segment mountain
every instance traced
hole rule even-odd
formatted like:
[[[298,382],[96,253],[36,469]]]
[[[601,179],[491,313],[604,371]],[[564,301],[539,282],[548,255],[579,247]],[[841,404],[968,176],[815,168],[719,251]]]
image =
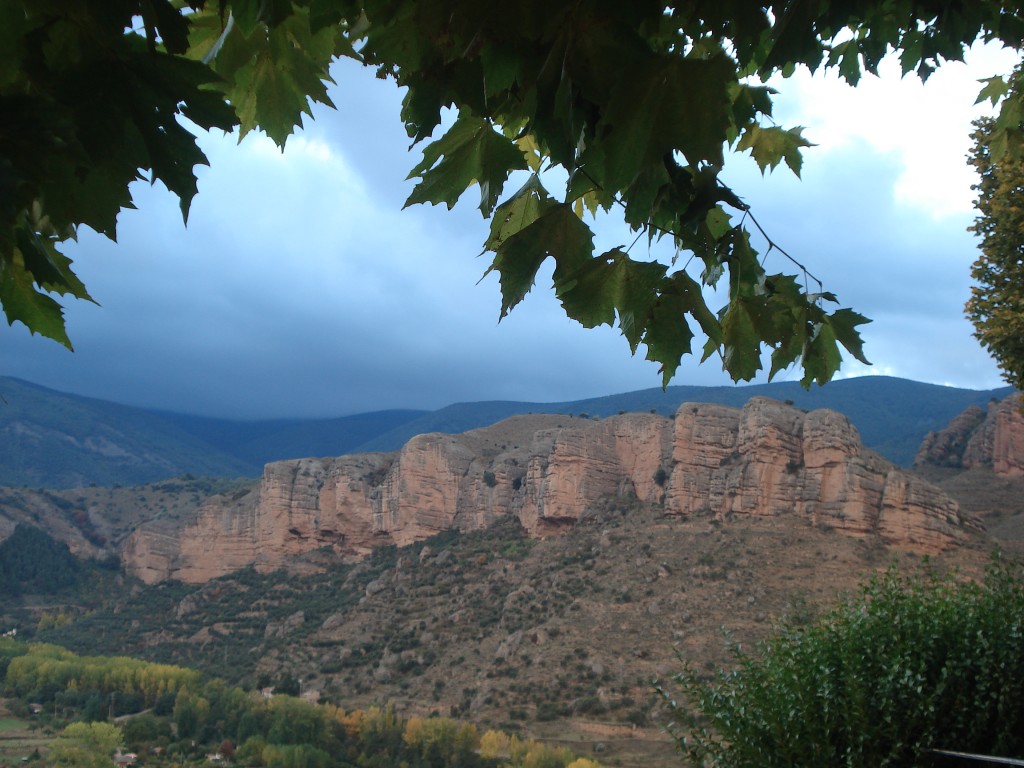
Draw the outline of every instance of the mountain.
[[[0,384],[0,485],[63,488],[93,485],[136,485],[188,474],[211,477],[257,477],[267,462],[300,456],[338,455],[347,453],[374,436],[421,415],[423,411],[388,411],[321,420],[269,420],[248,422],[200,417],[126,406],[57,391],[5,376]]]
[[[258,473],[266,463],[288,458],[334,456],[355,452],[382,433],[394,430],[426,413],[419,410],[387,410],[326,419],[304,420],[233,421],[171,413],[160,414],[169,422],[208,444],[249,463]]]
[[[956,416],[972,404],[983,408],[992,400],[1002,400],[1014,391],[1011,386],[989,390],[971,390],[921,383],[887,376],[869,376],[835,381],[825,386],[806,390],[795,381],[739,386],[671,386],[664,390],[657,388],[582,400],[548,404],[501,401],[455,404],[420,416],[359,446],[355,452],[396,450],[414,435],[434,432],[457,433],[485,426],[510,416],[529,413],[571,414],[604,417],[626,412],[650,412],[671,416],[683,402],[713,403],[741,408],[751,398],[761,396],[787,402],[806,410],[828,408],[845,414],[858,430],[865,445],[901,466],[910,466],[925,434],[942,429]]]
[[[805,411],[759,397],[740,408],[688,404],[671,418],[643,412],[601,419],[537,414],[520,416],[462,435],[427,434],[415,438],[398,453],[284,461],[269,464],[260,483],[219,488],[175,480],[138,488],[7,492],[0,508],[25,507],[22,522],[48,518],[71,525],[86,520],[124,557],[127,573],[114,579],[94,568],[79,604],[36,595],[0,607],[0,622],[86,654],[129,655],[191,665],[252,687],[287,678],[302,680],[307,692],[349,709],[389,700],[404,714],[450,713],[531,736],[546,737],[625,766],[677,766],[679,757],[663,734],[664,704],[651,690],[652,679],[666,681],[681,662],[706,671],[730,662],[729,644],[752,645],[781,620],[801,622],[880,568],[955,570],[969,576],[983,570],[994,542],[964,509],[1000,523],[1003,534],[1021,540],[1019,502],[992,511],[975,507],[979,483],[1019,501],[1024,467],[1019,412],[1002,403],[988,410],[993,429],[975,428],[981,442],[972,468],[935,467],[936,471],[974,477],[957,506],[934,486],[862,448],[848,419],[833,411]]]
[[[393,410],[324,419],[241,421],[201,417],[131,407],[56,391],[13,378],[0,379],[0,485],[63,488],[89,485],[138,484],[189,474],[203,476],[258,476],[267,462],[285,459],[397,450],[413,436],[431,432],[458,433],[492,424],[510,416],[530,413],[569,414],[605,417],[624,412],[652,412],[670,416],[682,402],[706,402],[740,407],[754,396],[767,396],[806,409],[829,408],[845,413],[860,432],[864,444],[904,467],[910,464],[925,434],[940,429],[970,405],[985,406],[989,400],[1005,398],[1012,388],[978,391],[924,384],[888,377],[865,377],[839,381],[807,391],[794,382],[732,387],[676,386],[560,403],[536,403],[505,401],[454,404],[435,411]]]
[[[128,572],[149,584],[169,579],[198,584],[254,565],[260,571],[276,570],[311,552],[356,561],[387,545],[403,547],[449,530],[475,531],[512,517],[532,537],[546,537],[574,528],[605,500],[636,501],[656,507],[667,520],[699,515],[780,517],[792,516],[856,537],[873,537],[888,545],[925,554],[936,554],[965,541],[972,530],[948,495],[864,448],[847,418],[832,410],[805,411],[759,396],[740,409],[712,404],[685,404],[672,419],[654,414],[626,414],[602,420],[551,415],[520,416],[459,435],[430,434],[414,437],[397,453],[354,454],[330,459],[298,459],[268,464],[259,485],[250,491],[210,498],[194,513],[175,519],[165,516],[141,524],[127,536],[120,555]]]
[[[13,378],[1,378],[0,386],[0,485],[63,488],[90,485],[128,485],[189,473],[214,476],[253,475],[255,467],[230,453],[217,449],[155,412],[59,392]]]

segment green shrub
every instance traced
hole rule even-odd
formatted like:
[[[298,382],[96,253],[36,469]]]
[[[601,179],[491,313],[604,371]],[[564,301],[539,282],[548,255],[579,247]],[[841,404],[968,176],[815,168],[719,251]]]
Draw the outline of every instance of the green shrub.
[[[675,677],[689,706],[670,704],[676,722],[678,742],[695,766],[711,763],[722,768],[789,766],[913,766],[927,764],[927,751],[937,749],[1024,758],[1024,586],[1018,573],[994,563],[981,584],[934,577],[901,578],[894,570],[872,580],[859,595],[807,625],[783,627],[751,656],[737,651],[737,666],[706,681],[690,668]]]

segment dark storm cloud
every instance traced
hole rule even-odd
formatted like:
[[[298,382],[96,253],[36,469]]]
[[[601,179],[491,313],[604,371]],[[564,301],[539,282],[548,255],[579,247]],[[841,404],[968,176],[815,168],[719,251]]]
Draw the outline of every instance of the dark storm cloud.
[[[86,232],[68,250],[101,308],[79,302],[67,308],[75,355],[17,328],[4,331],[2,373],[85,394],[148,406],[235,417],[332,415],[394,407],[432,408],[463,400],[508,399],[555,402],[660,385],[656,366],[633,357],[616,330],[587,331],[566,319],[543,277],[526,301],[498,325],[499,291],[493,275],[477,284],[487,264],[477,256],[488,227],[468,199],[453,212],[421,206],[400,210],[412,185],[402,180],[415,161],[397,116],[401,97],[393,87],[362,72],[339,69],[334,97],[339,113],[325,112],[281,154],[265,138],[249,137],[237,147],[233,136],[203,139],[213,167],[203,171],[187,230],[182,226],[175,201],[161,189],[136,188],[139,210],[122,214],[118,245]],[[964,386],[997,386],[995,368],[974,342],[961,312],[975,243],[964,230],[971,216],[957,213],[938,216],[896,198],[903,168],[899,154],[852,141],[833,151],[809,151],[802,182],[781,171],[763,181],[755,169],[733,171],[732,180],[776,241],[809,267],[842,301],[876,320],[866,331],[867,353],[880,373]],[[690,361],[681,368],[676,383],[726,384],[716,361],[698,368]],[[628,233],[602,223],[599,237],[612,245],[633,240]],[[772,254],[768,267],[782,271],[790,266]]]

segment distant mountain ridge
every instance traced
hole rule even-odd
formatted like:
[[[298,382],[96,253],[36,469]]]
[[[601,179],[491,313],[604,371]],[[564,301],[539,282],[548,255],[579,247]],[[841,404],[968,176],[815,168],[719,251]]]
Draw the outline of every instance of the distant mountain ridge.
[[[0,449],[0,485],[63,488],[88,485],[140,484],[186,474],[227,477],[259,475],[265,462],[285,459],[397,450],[413,435],[432,432],[461,433],[523,413],[546,413],[604,417],[624,412],[674,413],[682,402],[707,402],[740,407],[753,396],[767,396],[806,409],[829,408],[845,413],[859,430],[864,444],[898,464],[909,465],[926,433],[939,429],[972,404],[984,407],[991,399],[1002,399],[1013,391],[1011,387],[976,391],[875,376],[837,381],[806,392],[795,382],[729,387],[674,386],[559,403],[500,401],[453,404],[435,411],[394,410],[325,419],[239,421],[201,417],[133,407],[60,392],[14,378],[0,377]]]

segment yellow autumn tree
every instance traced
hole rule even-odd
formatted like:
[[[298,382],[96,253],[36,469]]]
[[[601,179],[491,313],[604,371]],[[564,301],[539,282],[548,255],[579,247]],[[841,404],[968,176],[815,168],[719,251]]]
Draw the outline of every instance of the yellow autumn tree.
[[[50,752],[50,763],[57,768],[110,768],[115,751],[121,747],[123,740],[122,732],[117,726],[102,722],[83,723],[77,722],[70,725],[61,732],[52,744]]]

